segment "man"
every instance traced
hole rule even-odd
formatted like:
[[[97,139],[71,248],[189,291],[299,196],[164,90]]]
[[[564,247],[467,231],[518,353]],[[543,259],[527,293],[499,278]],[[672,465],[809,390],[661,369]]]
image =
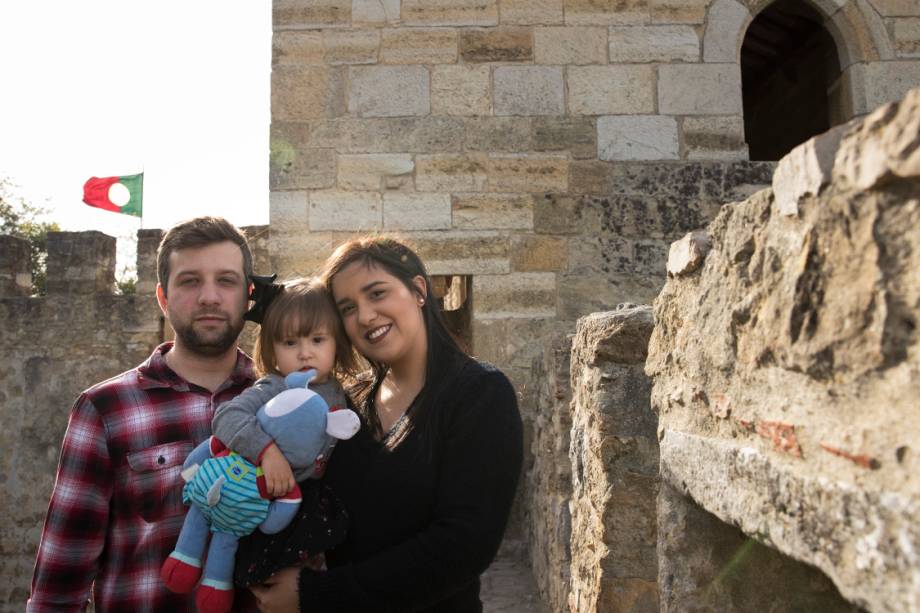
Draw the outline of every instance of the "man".
[[[178,224],[166,233],[157,251],[157,302],[175,331],[175,341],[161,344],[143,364],[84,391],[75,403],[63,441],[57,475],[37,555],[28,612],[84,610],[91,586],[97,612],[194,611],[194,596],[169,593],[159,579],[160,566],[173,549],[184,519],[180,470],[187,454],[210,434],[214,409],[253,383],[252,361],[236,347],[248,299],[252,262],[250,250],[241,231],[222,218],[202,217]]]

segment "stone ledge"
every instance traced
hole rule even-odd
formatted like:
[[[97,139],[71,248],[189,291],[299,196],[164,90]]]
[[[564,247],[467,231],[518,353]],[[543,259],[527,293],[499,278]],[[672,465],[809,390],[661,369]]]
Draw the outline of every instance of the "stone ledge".
[[[917,562],[917,552],[920,548],[920,499],[898,492],[869,490],[822,475],[804,476],[801,465],[775,458],[754,448],[687,433],[664,429],[660,433],[661,478],[692,498],[703,508],[789,556],[818,567],[832,579],[844,597],[873,611],[888,612],[917,611],[920,606],[920,568]]]

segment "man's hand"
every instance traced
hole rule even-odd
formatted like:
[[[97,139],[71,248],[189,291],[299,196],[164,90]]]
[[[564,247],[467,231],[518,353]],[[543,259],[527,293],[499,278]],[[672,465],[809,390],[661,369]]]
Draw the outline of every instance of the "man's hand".
[[[275,443],[272,443],[265,451],[262,457],[261,466],[265,478],[267,491],[271,496],[276,497],[284,496],[294,488],[295,484],[295,480],[289,463]]]
[[[300,567],[288,567],[276,573],[270,577],[261,585],[250,586],[250,589],[256,598],[259,609],[262,613],[289,613],[299,611],[298,581],[300,572]]]

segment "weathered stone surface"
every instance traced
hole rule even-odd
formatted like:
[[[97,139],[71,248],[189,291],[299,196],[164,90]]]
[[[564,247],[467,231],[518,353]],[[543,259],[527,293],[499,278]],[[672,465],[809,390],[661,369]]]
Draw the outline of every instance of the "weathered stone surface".
[[[307,124],[273,124],[272,130],[299,134],[304,127],[308,133],[304,136],[314,147],[329,147],[344,153],[396,153],[417,152],[430,153],[460,151],[463,145],[464,136],[463,132],[464,126],[460,119],[445,117],[406,117],[402,118],[344,118]]]
[[[374,66],[372,67],[354,67],[349,69],[350,89],[348,99],[348,111],[364,117],[394,117],[418,115],[426,115],[429,111],[429,71],[423,66]]]
[[[273,65],[321,65],[323,61],[323,38],[322,33],[314,31],[275,31],[272,38],[272,59]]]
[[[743,118],[738,116],[710,117],[706,116],[685,117],[682,123],[683,142],[687,159],[694,160],[745,160],[748,156],[748,149],[745,141]]]
[[[547,272],[564,271],[567,266],[567,259],[568,243],[566,238],[536,235],[513,236],[512,243],[512,252],[511,267],[514,272]]]
[[[352,0],[312,0],[307,3],[296,0],[275,0],[272,5],[273,25],[274,30],[319,28],[333,26],[349,26],[351,16]]]
[[[519,153],[528,152],[535,149],[532,136],[532,119],[528,117],[518,117],[510,116],[498,117],[480,116],[464,120],[464,149],[468,151],[503,153]]]
[[[331,65],[342,64],[369,64],[376,63],[380,44],[380,34],[376,31],[328,30],[323,33],[323,56],[326,63]]]
[[[911,0],[872,0],[872,5],[883,17],[908,16],[920,16],[920,6]]]
[[[500,27],[477,30],[463,30],[460,35],[460,55],[464,62],[504,62],[529,61],[533,59],[534,42],[532,29],[523,27]]]
[[[31,286],[32,280],[29,241],[23,238],[5,235],[0,235],[0,295],[5,297],[26,296],[31,295]]]
[[[532,125],[533,135],[532,146],[535,151],[551,152],[556,151],[567,152],[575,159],[589,159],[597,156],[597,146],[595,121],[588,117],[538,117],[533,120]]]
[[[285,233],[295,231],[308,230],[308,191],[270,191],[270,200],[269,221],[271,226],[275,226],[277,232]]]
[[[137,275],[136,294],[154,294],[158,279],[157,274],[156,251],[163,235],[163,231],[158,229],[140,229],[137,233]]]
[[[362,154],[360,155],[339,155],[337,162],[337,184],[339,189],[352,190],[381,191],[387,189],[411,188],[414,162],[410,154]]]
[[[475,298],[474,316],[477,320],[556,317],[555,303],[556,277],[555,273],[535,272],[520,272],[500,275],[478,275],[473,277],[473,291]]]
[[[400,0],[352,0],[352,8],[351,13],[352,25],[356,27],[368,25],[391,25],[398,22],[400,14]]]
[[[784,215],[797,215],[799,200],[808,195],[815,196],[830,181],[836,155],[845,127],[840,126],[830,131],[810,139],[797,147],[779,161],[773,179],[774,202],[778,212]]]
[[[344,103],[344,82],[340,73],[334,69],[316,66],[277,65],[273,68],[271,78],[271,95],[272,115],[274,119],[284,121],[294,121],[325,117],[334,117],[342,114]]]
[[[595,314],[579,320],[573,345],[571,361],[573,408],[570,454],[572,470],[572,536],[571,589],[568,601],[570,611],[606,610],[657,611],[655,583],[657,574],[655,506],[658,493],[656,419],[649,406],[650,383],[641,370],[653,324],[651,309],[647,306],[621,305],[617,310]]]
[[[902,99],[911,88],[916,87],[920,80],[920,60],[904,60],[895,62],[875,62],[865,65],[865,74],[866,82],[874,85],[866,88],[867,106],[870,110],[886,103]]]
[[[504,274],[510,272],[510,242],[506,232],[418,232],[413,234],[413,243],[424,262],[430,274],[487,275]]]
[[[531,66],[500,66],[493,71],[494,93],[494,107],[496,115],[562,115],[565,109],[563,74],[562,69],[557,67]]]
[[[707,10],[711,0],[649,0],[649,8],[651,15],[651,23],[656,24],[704,24]]]
[[[659,62],[698,62],[700,58],[700,41],[694,28],[690,26],[672,25],[659,25],[655,26],[643,26],[613,27],[609,28],[609,60],[613,63],[636,63]]]
[[[420,155],[416,157],[416,188],[420,191],[449,192],[476,192],[484,190],[489,171],[489,158],[484,154],[439,154],[437,155]]]
[[[454,66],[436,66],[431,69],[431,110],[432,114],[463,116],[480,116],[489,114],[491,107],[491,73],[488,66],[475,66],[458,65]]]
[[[317,148],[299,149],[281,140],[276,139],[271,142],[271,150],[269,172],[269,187],[274,190],[324,188],[331,187],[335,184],[335,154],[333,149]]]
[[[736,63],[740,55],[742,38],[752,17],[747,8],[735,0],[715,0],[709,8],[706,28],[703,39],[703,60],[708,63]]]
[[[311,231],[335,230],[352,231],[363,231],[378,229],[382,226],[382,206],[380,194],[371,192],[329,191],[312,191],[309,196],[309,222]]]
[[[501,6],[500,19],[502,24],[535,25],[550,25],[563,23],[563,0],[501,0]]]
[[[603,160],[656,160],[679,159],[679,145],[677,123],[674,118],[662,116],[649,115],[647,116],[618,116],[598,118],[598,157]]]
[[[897,55],[902,58],[916,58],[920,57],[920,19],[912,18],[914,19],[905,18],[894,21],[894,42]]]
[[[332,252],[336,245],[332,232],[299,231],[296,226],[293,232],[271,232],[269,246],[271,254],[270,265],[265,271],[277,273],[280,279],[288,279],[316,274],[321,268],[325,260]]]
[[[738,64],[689,65],[663,65],[658,68],[658,104],[660,113],[671,115],[741,115],[742,111],[740,72]]]
[[[681,276],[693,273],[701,266],[710,248],[710,240],[704,231],[695,231],[688,234],[679,241],[672,243],[668,256],[667,271],[670,275]]]
[[[607,32],[605,28],[597,27],[541,27],[534,30],[535,60],[537,64],[546,65],[556,64],[561,65],[601,64],[607,63]]]
[[[396,193],[391,192],[383,194],[383,227],[388,230],[426,230],[451,229],[451,198],[449,194],[420,193]]]
[[[529,195],[513,194],[456,194],[453,198],[453,225],[455,229],[470,230],[490,229],[495,230],[528,230],[533,228],[533,197]]]
[[[404,25],[457,26],[487,26],[498,25],[498,0],[402,0],[401,9],[401,20]]]
[[[115,253],[116,239],[97,231],[85,231],[83,232],[49,232],[47,236],[47,255],[46,288],[48,293],[63,294],[89,294],[100,293],[109,294],[113,291],[115,278]]]
[[[649,15],[648,0],[565,0],[565,25],[624,25],[643,24],[649,22]]]
[[[631,115],[655,112],[655,74],[653,66],[631,65],[629,66],[585,66],[571,67],[567,69],[567,100],[570,113],[585,115]]]
[[[457,32],[451,29],[404,28],[383,30],[380,55],[382,64],[449,64],[457,61],[458,47],[458,41]]]
[[[496,155],[490,157],[490,163],[488,179],[486,186],[487,191],[500,192],[515,192],[528,193],[548,191],[565,191],[568,186],[568,160],[564,157],[524,155]]]

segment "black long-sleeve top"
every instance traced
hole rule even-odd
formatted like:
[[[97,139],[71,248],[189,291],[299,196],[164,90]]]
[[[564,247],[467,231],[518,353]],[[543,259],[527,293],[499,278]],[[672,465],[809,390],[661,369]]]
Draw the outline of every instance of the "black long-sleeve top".
[[[302,571],[299,583],[301,611],[417,611],[460,612],[480,611],[479,576],[492,561],[501,542],[523,461],[522,427],[514,389],[506,377],[493,366],[471,360],[466,362],[432,410],[443,411],[433,449],[418,430],[410,430],[395,448],[388,449],[374,438],[365,420],[354,438],[339,442],[325,477],[342,499],[350,515],[349,532],[345,543],[327,553],[328,572]]]

